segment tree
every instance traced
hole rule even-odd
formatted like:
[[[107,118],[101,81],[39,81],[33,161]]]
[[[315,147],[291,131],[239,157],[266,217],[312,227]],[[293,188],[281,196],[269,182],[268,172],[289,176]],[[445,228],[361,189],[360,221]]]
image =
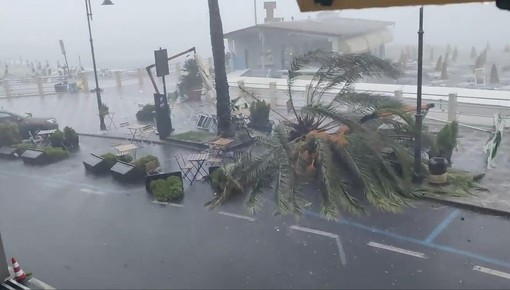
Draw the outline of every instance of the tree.
[[[218,121],[218,135],[225,137],[231,137],[235,135],[231,117],[230,99],[228,82],[226,74],[225,61],[225,53],[224,40],[221,16],[218,3],[218,0],[208,0],[210,23],[210,30],[212,51],[213,55],[215,78],[215,84],[217,96],[217,103],[216,105]]]
[[[436,63],[435,70],[436,72],[440,72],[442,69],[443,60],[442,62],[442,56],[439,56],[439,57]]]
[[[451,45],[449,44],[447,45],[446,54],[448,55],[451,51]]]
[[[352,90],[350,85],[364,77],[388,76],[393,78],[399,73],[388,62],[367,54],[342,55],[315,51],[296,58],[288,71],[287,90],[291,110],[295,118],[277,124],[272,137],[257,137],[257,145],[234,163],[224,165],[221,190],[213,200],[206,204],[215,208],[236,195],[246,194],[245,204],[253,213],[259,209],[262,193],[274,187],[277,213],[284,214],[292,213],[298,214],[310,206],[305,189],[309,184],[315,189],[312,194],[319,194],[321,201],[321,214],[328,219],[335,219],[343,209],[353,212],[364,212],[366,203],[383,210],[396,210],[418,194],[411,181],[413,173],[413,137],[417,133],[413,115],[405,111],[406,107],[399,101],[392,98]],[[310,81],[317,84],[301,110],[294,107],[293,86],[302,69],[314,65],[320,67]],[[428,152],[432,147],[430,138],[425,134],[423,149]],[[324,94],[334,94],[327,101]],[[395,120],[389,116],[399,116]],[[468,182],[472,179],[462,178]]]
[[[491,47],[488,41],[486,44],[486,49],[487,51],[491,49]]]
[[[476,58],[475,63],[475,68],[483,68],[485,65],[487,61],[487,50],[485,50]]]
[[[503,51],[506,53],[510,52],[510,45],[507,44],[507,46],[506,44]]]
[[[471,59],[475,59],[477,56],[476,48],[473,46],[471,52],[470,57]]]
[[[458,57],[458,51],[457,46],[455,46],[453,51],[452,60],[453,62],[457,62],[456,61]]]
[[[434,48],[432,48],[430,49],[429,62],[433,63],[432,62],[434,61]]]
[[[448,63],[449,62],[445,61],[442,66],[441,73],[441,79],[444,80],[448,80],[448,74],[447,67]]]
[[[492,84],[496,84],[500,82],[498,74],[498,72],[497,68],[495,64],[493,64],[491,70],[490,79],[490,83]]]

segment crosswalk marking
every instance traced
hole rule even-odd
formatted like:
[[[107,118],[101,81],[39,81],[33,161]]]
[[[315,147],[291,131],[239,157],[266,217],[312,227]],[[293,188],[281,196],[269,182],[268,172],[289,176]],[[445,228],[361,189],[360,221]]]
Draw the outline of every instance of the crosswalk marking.
[[[425,254],[423,253],[408,250],[396,247],[389,245],[382,244],[375,242],[370,241],[372,242],[367,243],[367,245],[373,247],[385,250],[399,253],[420,258],[425,259],[427,258]]]
[[[483,267],[481,266],[475,265],[473,268],[473,270],[495,276],[507,279],[510,279],[510,274],[505,272],[500,272],[502,271],[495,270],[488,268]]]

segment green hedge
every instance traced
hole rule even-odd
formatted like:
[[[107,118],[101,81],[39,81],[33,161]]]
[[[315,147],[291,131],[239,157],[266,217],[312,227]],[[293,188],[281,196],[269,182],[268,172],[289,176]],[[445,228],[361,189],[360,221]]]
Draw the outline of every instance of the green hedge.
[[[0,126],[0,146],[8,146],[21,142],[22,139],[19,131],[19,127],[16,124],[8,122],[6,123],[1,123]]]
[[[130,163],[133,161],[133,157],[130,155],[116,156],[115,154],[111,153],[107,153],[100,156],[106,161],[106,163],[110,166],[108,167],[112,167],[118,162],[116,161],[121,161],[126,163]]]
[[[151,104],[146,104],[143,108],[136,113],[136,119],[139,121],[153,121],[153,113],[156,109],[155,105]]]
[[[47,159],[50,163],[54,162],[57,162],[67,158],[69,156],[69,152],[59,147],[55,147],[47,146],[49,147],[45,147],[44,150]]]
[[[147,163],[154,161],[156,161],[158,167],[160,164],[158,158],[152,155],[147,155],[137,160],[132,163],[135,167],[138,172],[145,175],[146,169],[145,167]]]
[[[182,182],[180,178],[175,176],[165,179],[156,180],[151,182],[150,186],[153,193],[157,201],[162,202],[166,202],[180,200],[183,196],[183,186]]]
[[[17,148],[17,152],[15,152],[19,155],[23,154],[27,149],[34,149],[38,147],[33,143],[31,142],[26,142],[24,143],[20,143],[12,145],[15,148]]]

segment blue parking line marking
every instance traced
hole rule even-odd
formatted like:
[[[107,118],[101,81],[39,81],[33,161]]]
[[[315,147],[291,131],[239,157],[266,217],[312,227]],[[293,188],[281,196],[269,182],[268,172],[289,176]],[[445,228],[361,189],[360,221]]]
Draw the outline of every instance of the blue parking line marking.
[[[438,250],[471,258],[487,263],[496,265],[510,269],[510,262],[500,260],[488,257],[467,251],[440,244],[436,244],[432,242],[428,242],[425,240],[421,240],[414,238],[395,233],[389,232],[388,230],[370,226],[365,225],[357,222],[351,221],[347,219],[342,219],[334,221],[339,224],[343,224],[349,226],[375,233],[388,237],[407,242],[420,245],[426,247],[436,250]],[[309,210],[304,211],[304,215],[315,217],[323,219],[320,214]],[[442,229],[446,228],[447,224]],[[456,217],[453,215],[452,219]]]
[[[459,209],[456,209],[450,213],[441,223],[434,228],[434,229],[425,240],[426,243],[431,243],[438,235],[442,233],[455,218],[459,215],[460,211]]]

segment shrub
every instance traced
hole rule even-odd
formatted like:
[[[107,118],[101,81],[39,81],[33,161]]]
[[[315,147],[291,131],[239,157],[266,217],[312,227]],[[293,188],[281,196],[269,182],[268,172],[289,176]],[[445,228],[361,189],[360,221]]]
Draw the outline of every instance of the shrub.
[[[136,113],[136,119],[139,121],[152,121],[153,119],[153,112],[156,110],[155,105],[151,104],[146,104],[143,108]]]
[[[257,101],[252,102],[250,106],[250,123],[251,127],[256,128],[265,129],[272,125],[270,125],[269,117],[270,111],[270,104],[266,103],[265,101],[261,101],[257,100]]]
[[[141,174],[145,174],[146,170],[145,167],[147,163],[154,161],[156,161],[156,162],[159,167],[159,162],[158,158],[152,155],[147,155],[137,160],[132,163],[135,167],[137,171]]]
[[[53,147],[49,146],[44,149],[44,150],[46,157],[49,162],[57,162],[64,159],[68,157],[69,155],[68,151],[65,150],[59,147]]]
[[[152,181],[150,185],[152,191],[157,201],[162,202],[166,202],[178,200],[183,197],[182,181],[177,176],[172,176],[163,181],[163,179]]]
[[[21,136],[19,131],[19,127],[16,124],[8,122],[0,124],[0,146],[7,146],[21,142]]]
[[[127,163],[131,163],[133,161],[133,157],[130,155],[120,155],[122,156],[117,156],[117,160],[120,161]]]
[[[25,143],[21,143],[13,145],[13,147],[17,148],[17,152],[15,152],[19,155],[23,154],[27,149],[33,149],[37,147],[34,143],[30,142],[23,142]]]
[[[64,135],[64,141],[69,144],[75,146],[77,146],[79,143],[79,137],[77,133],[73,128],[66,126],[63,131]]]
[[[57,129],[50,137],[50,142],[52,147],[62,147],[64,140],[64,134],[62,131],[58,130]]]
[[[109,167],[113,167],[117,161],[117,157],[112,153],[108,153],[101,155],[101,156],[109,166]]]

